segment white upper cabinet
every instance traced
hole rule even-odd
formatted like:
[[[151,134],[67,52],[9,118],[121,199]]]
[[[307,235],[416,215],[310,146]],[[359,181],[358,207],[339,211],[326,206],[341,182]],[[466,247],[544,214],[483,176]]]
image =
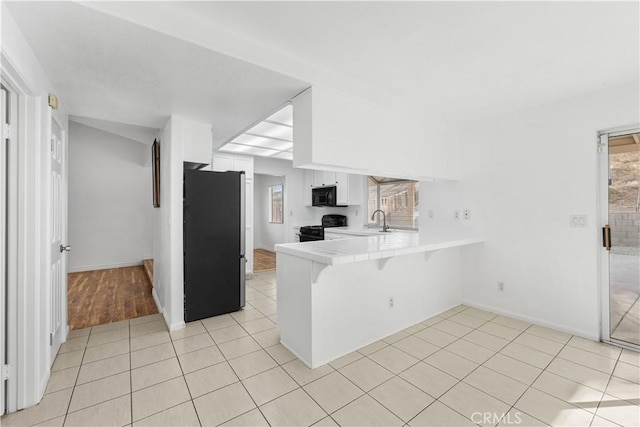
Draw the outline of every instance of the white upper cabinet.
[[[344,172],[333,172],[317,170],[307,170],[305,176],[305,205],[310,206],[312,202],[311,189],[315,187],[336,186],[337,199],[336,201],[338,205],[359,205],[363,204],[363,195],[364,177],[360,175],[349,174]]]

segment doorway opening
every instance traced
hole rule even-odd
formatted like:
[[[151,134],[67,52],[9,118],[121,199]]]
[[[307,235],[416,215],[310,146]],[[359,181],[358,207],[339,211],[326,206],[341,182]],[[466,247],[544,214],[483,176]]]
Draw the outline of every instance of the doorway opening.
[[[260,174],[254,174],[254,191],[254,272],[269,271],[276,269],[275,244],[287,243],[285,205],[285,176]]]
[[[605,250],[603,266],[603,307],[607,309],[603,316],[603,336],[612,342],[627,346],[640,347],[640,128],[635,130],[604,134],[600,137],[603,150],[603,178],[606,182],[602,206],[606,220],[603,235]]]

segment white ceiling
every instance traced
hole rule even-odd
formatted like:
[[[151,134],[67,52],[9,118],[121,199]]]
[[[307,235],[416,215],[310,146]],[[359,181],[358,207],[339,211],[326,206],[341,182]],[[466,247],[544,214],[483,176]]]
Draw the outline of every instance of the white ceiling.
[[[158,133],[159,129],[122,123],[70,115],[69,120],[107,132],[150,146],[153,142]]]
[[[510,110],[547,103],[612,86],[638,81],[640,72],[640,2],[258,2],[175,2],[87,2],[82,6],[74,4],[10,4],[12,13],[74,114],[153,127],[158,127],[167,114],[180,114],[211,123],[228,139],[268,114],[308,84],[323,85],[389,105],[430,122],[449,125],[506,113]]]

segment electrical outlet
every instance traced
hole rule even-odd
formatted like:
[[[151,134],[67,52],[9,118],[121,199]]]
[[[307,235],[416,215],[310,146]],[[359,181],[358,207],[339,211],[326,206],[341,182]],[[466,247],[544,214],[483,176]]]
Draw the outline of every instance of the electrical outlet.
[[[497,282],[498,291],[503,292],[505,291],[505,286],[504,282],[500,281]]]
[[[464,210],[463,213],[463,218],[466,220],[470,220],[471,218],[471,214],[470,210]]]
[[[388,298],[388,308],[390,309],[394,308],[394,296],[393,298],[392,296]]]
[[[587,215],[570,215],[570,227],[574,228],[581,227],[586,227],[587,225]]]
[[[454,213],[454,219],[459,220],[460,220],[461,214],[460,210],[455,210]]]

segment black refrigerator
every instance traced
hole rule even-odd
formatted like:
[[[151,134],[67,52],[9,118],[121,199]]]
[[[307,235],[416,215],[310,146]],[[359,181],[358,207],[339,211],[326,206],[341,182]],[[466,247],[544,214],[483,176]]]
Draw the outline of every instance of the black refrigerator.
[[[184,169],[184,224],[183,228],[184,250],[184,310],[186,322],[237,311],[245,304],[245,172],[219,172]]]

